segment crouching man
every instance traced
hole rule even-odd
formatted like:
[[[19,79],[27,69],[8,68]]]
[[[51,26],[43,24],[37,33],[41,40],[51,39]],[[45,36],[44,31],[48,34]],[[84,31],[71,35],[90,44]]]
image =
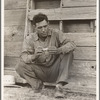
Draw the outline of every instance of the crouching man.
[[[52,29],[49,26],[47,15],[40,13],[36,15],[35,15],[33,19],[33,23],[35,26],[35,31],[34,33],[30,33],[27,37],[26,35],[23,45],[20,62],[18,64],[16,68],[17,73],[23,78],[27,80],[27,81],[31,86],[34,90],[34,92],[38,92],[42,89],[43,83],[44,82],[55,82],[56,84],[55,93],[55,97],[62,97],[64,96],[62,90],[63,92],[63,88],[62,87],[68,83],[68,68],[71,66],[73,58],[73,51],[75,48],[76,47],[73,41],[70,41],[65,35],[65,34],[58,30]]]

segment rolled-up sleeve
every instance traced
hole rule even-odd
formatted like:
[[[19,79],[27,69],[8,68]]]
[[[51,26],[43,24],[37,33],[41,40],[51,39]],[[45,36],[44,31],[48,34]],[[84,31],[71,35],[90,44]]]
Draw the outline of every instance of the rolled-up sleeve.
[[[22,60],[26,63],[32,63],[32,57],[34,54],[34,50],[35,52],[34,47],[30,40],[32,39],[28,37],[24,39],[22,51],[20,58],[21,56],[21,60]]]
[[[69,39],[67,37],[63,32],[59,32],[58,37],[59,42],[60,46],[59,45],[58,51],[59,53],[63,53],[64,54],[69,52],[75,49],[76,47],[76,43],[75,45],[74,41],[72,41]]]

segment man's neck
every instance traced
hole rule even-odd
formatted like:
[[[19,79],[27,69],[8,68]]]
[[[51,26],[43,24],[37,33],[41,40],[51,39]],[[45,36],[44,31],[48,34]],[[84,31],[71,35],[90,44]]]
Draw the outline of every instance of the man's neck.
[[[42,41],[46,41],[44,40],[48,37],[47,36],[45,37],[39,36],[39,39]]]

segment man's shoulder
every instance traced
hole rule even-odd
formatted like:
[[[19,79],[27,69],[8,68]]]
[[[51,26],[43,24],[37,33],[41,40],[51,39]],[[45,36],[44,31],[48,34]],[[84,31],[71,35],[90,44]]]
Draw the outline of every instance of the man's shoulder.
[[[50,31],[54,34],[58,34],[62,32],[60,30],[55,28],[56,29],[50,28]]]
[[[36,32],[32,33],[29,33],[28,36],[27,36],[24,38],[28,41],[35,41],[39,38],[38,37],[36,33]]]

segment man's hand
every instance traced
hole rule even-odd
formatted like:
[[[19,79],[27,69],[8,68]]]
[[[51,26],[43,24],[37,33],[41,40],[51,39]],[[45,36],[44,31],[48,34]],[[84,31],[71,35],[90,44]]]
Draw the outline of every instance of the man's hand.
[[[43,48],[40,46],[36,48],[35,51],[36,56],[37,55],[41,55],[43,51]]]
[[[48,52],[51,54],[57,54],[58,49],[54,46],[50,46],[49,48],[48,46]]]
[[[33,60],[37,58],[41,55],[42,55],[43,51],[43,48],[39,46],[39,48],[38,46],[35,50],[34,56],[33,54],[31,58]]]

